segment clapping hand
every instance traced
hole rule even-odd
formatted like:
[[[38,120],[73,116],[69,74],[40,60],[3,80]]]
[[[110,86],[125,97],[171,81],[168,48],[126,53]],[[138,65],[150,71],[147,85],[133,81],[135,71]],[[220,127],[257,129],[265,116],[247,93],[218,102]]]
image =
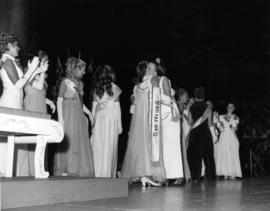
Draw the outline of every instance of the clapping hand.
[[[32,62],[28,61],[28,70],[33,71],[35,71],[39,63],[39,58],[38,57],[34,57],[32,61],[30,61]]]
[[[37,74],[43,73],[47,71],[48,70],[48,66],[49,66],[48,60],[44,62],[41,62],[40,66],[37,71]]]

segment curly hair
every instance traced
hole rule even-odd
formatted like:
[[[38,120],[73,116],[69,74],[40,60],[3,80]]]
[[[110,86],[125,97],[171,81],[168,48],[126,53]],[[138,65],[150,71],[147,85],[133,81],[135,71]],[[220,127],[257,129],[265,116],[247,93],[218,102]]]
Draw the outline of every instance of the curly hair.
[[[78,71],[80,69],[85,67],[86,65],[86,64],[83,60],[73,57],[71,57],[67,59],[66,64],[66,72],[65,74],[67,78],[76,78],[76,71]]]
[[[102,65],[104,66],[98,66],[94,74],[94,79],[95,89],[94,93],[99,97],[101,98],[105,92],[110,96],[114,95],[113,94],[112,87],[112,82],[115,82],[116,79],[115,72],[111,66],[107,65]]]
[[[8,43],[14,44],[15,42],[19,42],[18,41],[17,37],[12,34],[8,33],[0,33],[0,54],[1,54],[5,53],[8,49]]]
[[[136,72],[137,74],[133,80],[134,84],[138,84],[142,82],[143,80],[144,75],[145,77],[147,66],[147,61],[143,61],[139,62],[136,68]]]

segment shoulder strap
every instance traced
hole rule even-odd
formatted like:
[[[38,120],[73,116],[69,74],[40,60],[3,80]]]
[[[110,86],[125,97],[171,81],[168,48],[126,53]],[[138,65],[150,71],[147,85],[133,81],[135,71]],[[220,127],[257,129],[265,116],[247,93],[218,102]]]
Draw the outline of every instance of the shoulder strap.
[[[159,87],[162,88],[163,86],[163,81],[164,77],[163,75],[160,79]]]

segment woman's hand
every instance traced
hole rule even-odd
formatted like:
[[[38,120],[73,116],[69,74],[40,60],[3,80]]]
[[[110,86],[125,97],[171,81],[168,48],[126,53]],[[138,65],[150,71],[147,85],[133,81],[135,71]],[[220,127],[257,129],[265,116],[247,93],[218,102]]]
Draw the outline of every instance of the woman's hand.
[[[39,58],[38,57],[34,57],[32,61],[30,61],[32,62],[28,61],[28,70],[32,72],[35,71],[39,63]]]
[[[171,120],[174,122],[180,121],[181,116],[179,112],[173,108],[172,109],[172,116]]]
[[[87,115],[89,116],[89,120],[90,120],[92,126],[94,123],[94,117],[91,112]]]
[[[36,74],[44,73],[48,70],[48,66],[49,66],[48,60],[46,61],[41,63],[39,68],[37,70]]]
[[[50,103],[49,104],[49,105],[52,111],[52,113],[55,113],[56,109],[56,107],[54,103],[52,102]]]

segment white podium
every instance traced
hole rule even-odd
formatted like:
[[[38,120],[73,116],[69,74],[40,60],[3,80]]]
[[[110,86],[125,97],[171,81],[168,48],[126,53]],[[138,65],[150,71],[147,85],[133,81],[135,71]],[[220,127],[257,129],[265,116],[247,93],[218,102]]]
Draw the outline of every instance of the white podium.
[[[50,119],[50,115],[39,113],[23,111],[23,110],[12,109],[0,107],[0,136],[4,136],[8,137],[7,142],[7,155],[6,170],[5,177],[12,177],[13,173],[14,148],[15,144],[36,144],[35,156],[34,158],[35,174],[35,178],[49,178],[49,173],[45,171],[44,167],[44,163],[45,151],[47,143],[59,143],[63,140],[64,134],[63,128],[61,124],[56,121]]]

